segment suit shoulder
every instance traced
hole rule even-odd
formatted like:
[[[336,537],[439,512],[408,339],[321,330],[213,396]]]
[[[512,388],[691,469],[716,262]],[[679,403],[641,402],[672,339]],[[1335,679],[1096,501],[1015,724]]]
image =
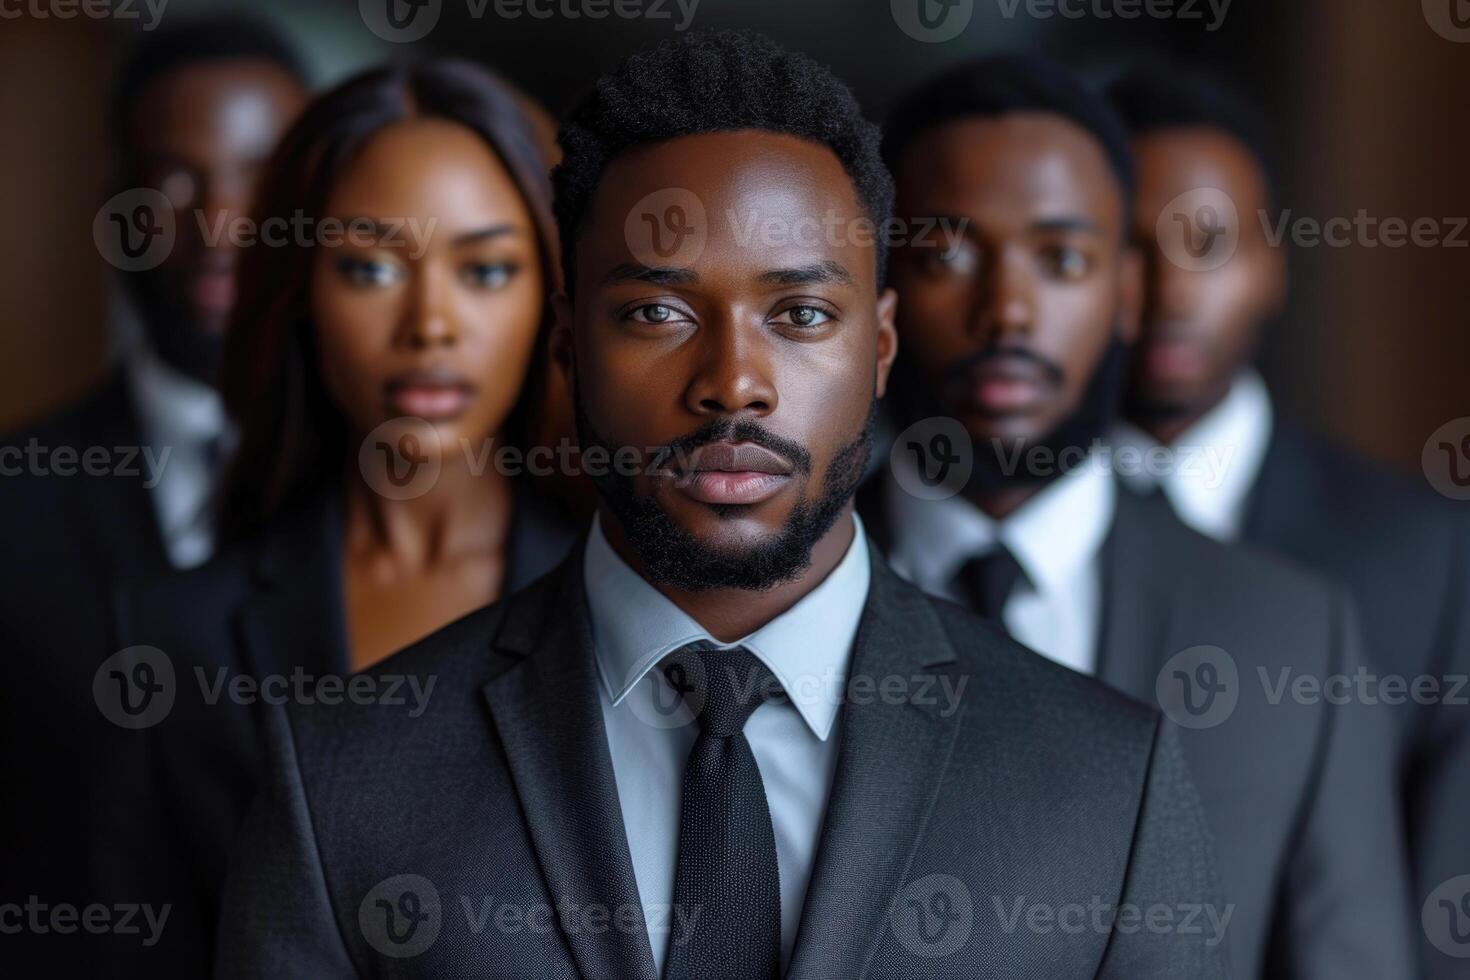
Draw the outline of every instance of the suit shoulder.
[[[0,431],[0,446],[23,446],[34,441],[49,447],[61,445],[75,446],[88,442],[106,423],[117,421],[111,416],[120,411],[132,411],[120,375],[111,375],[91,386],[74,399],[51,412],[12,429]]]
[[[1358,534],[1371,533],[1373,528],[1391,528],[1394,535],[1438,534],[1460,518],[1455,509],[1423,482],[1411,478],[1409,474],[1352,451],[1322,436],[1316,435],[1288,423],[1283,425],[1279,437],[1279,451],[1287,457],[1295,456],[1315,474],[1316,499],[1310,503],[1328,512],[1342,529]]]
[[[292,704],[286,711],[302,752],[313,746],[338,754],[371,758],[374,752],[390,752],[421,738],[436,739],[435,731],[480,723],[481,687],[523,659],[519,655],[499,649],[495,642],[508,611],[519,602],[535,600],[535,591],[546,587],[544,578],[514,594],[464,615],[364,670],[358,676],[367,677],[376,691],[403,684],[424,691],[422,710],[412,714],[375,702],[339,704]]]
[[[112,599],[121,636],[129,642],[155,643],[165,632],[188,637],[201,629],[209,629],[227,621],[229,612],[247,591],[250,572],[250,556],[240,551],[233,550],[215,556],[203,565],[189,569],[165,569],[127,579],[117,586]]]
[[[995,624],[946,599],[925,595],[954,647],[964,669],[982,683],[1002,683],[1016,694],[1048,709],[1035,715],[1038,722],[1054,724],[1070,737],[1090,738],[1105,732],[1121,733],[1130,739],[1142,739],[1151,744],[1160,715],[1157,710],[1104,683],[1059,664],[1007,636]]]

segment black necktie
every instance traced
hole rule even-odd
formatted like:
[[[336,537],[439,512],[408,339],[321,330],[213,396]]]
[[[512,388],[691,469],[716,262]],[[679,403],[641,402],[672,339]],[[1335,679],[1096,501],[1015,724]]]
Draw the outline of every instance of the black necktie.
[[[972,610],[981,615],[996,621],[1004,628],[1002,615],[1005,604],[1018,582],[1023,579],[1024,573],[1013,554],[1002,545],[995,550],[971,559],[962,567],[956,578],[959,590],[966,598]]]
[[[688,917],[698,912],[697,924],[682,946],[672,937],[664,970],[665,980],[775,980],[779,975],[781,924],[778,864],[770,813],[758,765],[742,729],[757,707],[781,691],[778,682],[761,661],[744,648],[718,649],[703,641],[681,648],[661,663],[665,675],[697,718],[701,730],[688,757],[683,779],[674,903]]]

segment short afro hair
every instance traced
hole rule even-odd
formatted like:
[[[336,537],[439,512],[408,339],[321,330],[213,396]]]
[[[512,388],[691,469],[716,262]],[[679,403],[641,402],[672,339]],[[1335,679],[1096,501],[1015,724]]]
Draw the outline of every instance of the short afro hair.
[[[1269,197],[1275,197],[1276,171],[1274,155],[1264,122],[1244,97],[1223,82],[1202,72],[1155,64],[1133,69],[1110,84],[1106,92],[1132,136],[1140,136],[1166,129],[1202,127],[1221,131],[1245,147],[1255,160],[1263,175]]]
[[[134,102],[149,83],[176,70],[205,63],[234,60],[265,61],[282,69],[304,88],[309,87],[308,74],[297,52],[284,36],[264,21],[240,13],[224,13],[186,21],[148,36],[131,54],[115,81],[111,108],[113,133],[118,145],[126,147],[129,116]]]
[[[801,53],[790,52],[764,36],[746,30],[690,34],[628,57],[614,73],[602,77],[565,119],[558,137],[564,157],[553,173],[554,202],[562,243],[561,256],[569,295],[574,281],[575,245],[600,177],[611,160],[626,149],[692,135],[750,129],[785,134],[827,146],[841,162],[868,216],[880,229],[892,216],[893,182],[882,161],[880,129],[865,119],[853,94],[830,70]],[[887,249],[880,235],[875,236],[877,279],[881,288],[886,268]]]
[[[1101,144],[1124,199],[1125,211],[1130,207],[1134,189],[1134,168],[1125,126],[1107,100],[1058,63],[1037,55],[1001,55],[967,61],[945,70],[905,96],[891,114],[884,141],[884,156],[895,174],[906,152],[918,138],[936,127],[969,118],[994,118],[1023,113],[1043,113],[1061,116],[1086,130]]]

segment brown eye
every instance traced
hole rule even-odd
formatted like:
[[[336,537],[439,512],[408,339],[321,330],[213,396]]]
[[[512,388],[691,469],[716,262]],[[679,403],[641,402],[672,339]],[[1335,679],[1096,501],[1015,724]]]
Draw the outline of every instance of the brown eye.
[[[815,306],[805,305],[797,305],[789,308],[777,317],[776,322],[785,323],[801,328],[809,328],[823,325],[832,319],[831,315]]]
[[[1090,271],[1091,265],[1089,257],[1082,250],[1068,246],[1060,246],[1044,251],[1043,262],[1049,274],[1057,278],[1071,280],[1080,279]]]
[[[939,275],[955,275],[964,276],[973,275],[980,265],[980,256],[976,248],[967,242],[961,241],[945,247],[934,247],[926,249],[926,254],[923,261],[926,271]]]
[[[342,258],[336,262],[338,273],[355,286],[385,286],[396,282],[400,277],[400,270],[395,266],[387,262],[367,260],[355,258]]]
[[[673,312],[669,307],[658,304],[650,304],[637,308],[634,312],[634,319],[650,323],[662,323],[667,322],[673,317]]]
[[[474,287],[490,290],[499,289],[506,285],[518,270],[512,263],[502,262],[500,263],[471,263],[462,270],[461,275],[465,282]]]

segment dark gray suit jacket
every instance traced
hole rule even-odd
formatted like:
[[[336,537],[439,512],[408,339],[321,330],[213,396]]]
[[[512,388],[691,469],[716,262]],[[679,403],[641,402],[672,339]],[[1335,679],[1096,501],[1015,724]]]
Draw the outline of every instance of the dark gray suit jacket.
[[[1223,897],[1232,907],[1229,936],[1236,976],[1380,980],[1416,976],[1401,824],[1392,801],[1392,741],[1385,715],[1364,706],[1296,698],[1290,686],[1302,678],[1351,677],[1362,661],[1353,613],[1345,597],[1291,566],[1241,547],[1220,544],[1184,526],[1161,498],[1145,499],[1120,489],[1114,520],[1101,555],[1102,611],[1096,672],[1101,679],[1144,702],[1163,704],[1183,727],[1180,740],[1215,840]],[[872,481],[859,496],[865,524],[882,545],[890,539],[881,481]],[[1216,683],[1229,685],[1214,701],[1201,696],[1199,668],[1208,659],[1216,670]],[[1220,649],[1189,663],[1170,663],[1175,655],[1200,646]],[[1206,709],[1193,716],[1180,694]]]
[[[108,611],[111,591],[121,582],[170,567],[146,481],[149,474],[140,450],[146,442],[125,373],[117,371],[75,404],[24,431],[0,435],[0,446],[25,451],[32,443],[48,453],[72,450],[72,474],[31,471],[12,451],[5,454],[6,467],[21,469],[0,477],[0,540],[5,544],[0,569],[0,794],[0,903],[25,903],[32,894],[47,903],[106,904],[147,901],[99,873],[98,858],[118,846],[95,815],[114,812],[117,802],[107,787],[134,739],[103,717],[93,696],[93,673],[119,646]],[[145,964],[134,967],[133,958],[145,956],[135,936],[26,931],[0,935],[0,972],[16,975],[91,976],[152,976]],[[105,449],[111,462],[107,473],[89,473],[78,463],[95,447]],[[169,448],[153,444],[155,454]]]
[[[172,661],[178,692],[168,716],[145,731],[127,732],[136,751],[114,758],[110,784],[116,805],[101,817],[113,846],[92,858],[97,869],[121,893],[173,906],[160,942],[132,952],[140,976],[202,976],[208,974],[226,864],[234,836],[257,789],[263,764],[261,719],[267,704],[257,696],[243,702],[210,692],[238,679],[290,678],[298,671],[311,680],[349,674],[342,559],[342,493],[332,490],[290,516],[260,541],[226,550],[209,563],[188,571],[143,577],[118,590],[113,611],[121,644],[155,646]],[[519,487],[507,553],[507,593],[530,583],[561,562],[577,536],[559,509]],[[93,969],[92,976],[113,976],[107,963]]]
[[[557,572],[504,602],[473,614],[369,671],[438,678],[430,709],[417,719],[386,706],[293,707],[275,717],[270,779],[241,833],[228,881],[216,965],[221,977],[511,977],[655,980],[602,720],[578,549]],[[1212,938],[1203,906],[1218,912],[1209,839],[1171,727],[1138,703],[1038,657],[952,604],[928,598],[890,572],[875,552],[871,589],[854,649],[853,676],[966,680],[958,711],[911,683],[909,699],[850,697],[840,715],[837,771],[788,976],[795,978],[1018,977],[1210,978],[1227,976],[1225,944]],[[546,905],[571,914],[547,918]],[[1129,906],[1114,923],[1107,910]]]
[[[1426,912],[1441,943],[1460,954],[1453,957],[1422,934],[1428,976],[1463,977],[1470,973],[1470,919],[1439,904],[1435,889],[1458,878],[1452,905],[1470,897],[1470,822],[1470,662],[1470,512],[1395,474],[1338,450],[1278,419],[1260,475],[1249,499],[1243,538],[1308,565],[1348,587],[1361,612],[1371,665],[1380,676],[1437,678],[1441,696],[1427,706],[1408,699],[1386,709],[1394,716],[1399,737],[1398,775],[1415,878],[1414,908],[1434,898]]]

